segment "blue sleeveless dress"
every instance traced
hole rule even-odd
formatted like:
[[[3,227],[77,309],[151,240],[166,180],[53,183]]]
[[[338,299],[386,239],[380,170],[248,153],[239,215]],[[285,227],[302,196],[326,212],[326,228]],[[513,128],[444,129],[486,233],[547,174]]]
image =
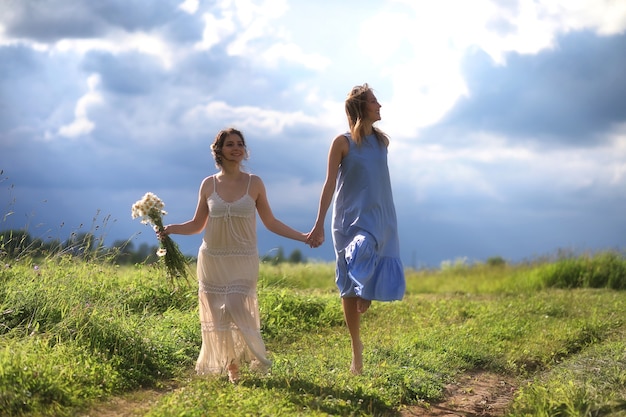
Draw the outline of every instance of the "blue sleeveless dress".
[[[405,279],[403,266],[400,258],[396,216],[387,161],[387,148],[379,142],[374,134],[365,137],[360,147],[351,138],[350,133],[345,133],[349,146],[349,151],[339,167],[333,211],[332,222],[333,239],[336,256],[336,283],[342,297],[359,297],[370,300],[387,301],[402,300],[405,290]]]

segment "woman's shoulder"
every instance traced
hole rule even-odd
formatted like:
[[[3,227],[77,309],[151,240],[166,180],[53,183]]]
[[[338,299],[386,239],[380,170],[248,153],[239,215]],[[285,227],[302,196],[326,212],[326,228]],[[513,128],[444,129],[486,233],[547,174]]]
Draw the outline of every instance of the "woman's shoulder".
[[[215,179],[215,175],[216,174],[205,177],[202,181],[200,187],[202,193],[206,194],[206,197],[211,194],[214,190]]]
[[[332,147],[340,150],[343,152],[347,151],[350,147],[350,142],[352,141],[351,136],[349,132],[346,133],[337,135],[333,140],[332,145]]]
[[[259,197],[266,194],[265,186],[260,176],[253,174],[249,173],[250,179],[248,190],[248,195],[256,201]]]
[[[262,182],[262,181],[261,177],[257,175],[252,173],[248,173],[250,180],[251,184],[255,182]]]
[[[262,178],[256,174],[248,173],[250,179],[249,180],[249,188],[251,189],[255,189],[259,187],[264,187],[264,184]]]
[[[204,178],[201,183],[201,187],[202,185],[203,187],[209,184],[212,185],[214,184],[216,174],[214,174]]]
[[[336,136],[334,140],[335,141],[342,141],[346,143],[349,143],[350,140],[352,140],[352,136],[349,130]]]

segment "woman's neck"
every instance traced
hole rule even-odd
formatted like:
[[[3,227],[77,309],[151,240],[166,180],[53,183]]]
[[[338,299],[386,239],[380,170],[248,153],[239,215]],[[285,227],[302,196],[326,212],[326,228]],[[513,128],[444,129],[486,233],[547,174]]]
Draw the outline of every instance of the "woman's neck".
[[[224,163],[221,167],[221,177],[235,178],[241,175],[242,172],[240,168],[240,164],[236,164]]]
[[[374,131],[372,123],[364,122],[362,126],[362,131],[365,137],[366,136],[373,134]]]

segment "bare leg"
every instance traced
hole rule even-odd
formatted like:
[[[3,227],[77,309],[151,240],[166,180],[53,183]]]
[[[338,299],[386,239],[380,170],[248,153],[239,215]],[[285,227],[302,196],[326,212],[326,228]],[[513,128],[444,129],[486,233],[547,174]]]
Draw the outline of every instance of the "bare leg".
[[[353,374],[361,374],[363,367],[362,353],[363,351],[363,345],[360,338],[360,314],[358,310],[358,303],[361,298],[353,297],[342,298],[342,303],[344,314],[344,318],[350,334],[352,350],[352,361],[350,369]]]

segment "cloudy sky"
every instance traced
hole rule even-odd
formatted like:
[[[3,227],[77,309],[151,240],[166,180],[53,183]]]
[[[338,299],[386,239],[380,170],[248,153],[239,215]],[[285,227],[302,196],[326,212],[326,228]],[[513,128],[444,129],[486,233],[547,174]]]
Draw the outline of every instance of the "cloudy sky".
[[[188,220],[194,213],[200,180],[216,171],[209,146],[218,130],[232,125],[245,132],[251,156],[246,167],[263,178],[275,216],[299,230],[309,231],[314,221],[331,139],[348,128],[342,103],[352,86],[369,82],[382,105],[380,127],[390,135],[389,161],[405,265],[414,267],[437,266],[447,260],[483,261],[495,255],[516,262],[567,251],[626,250],[626,2],[614,0],[358,0],[217,0],[0,0],[0,229],[27,228],[33,237],[64,239],[72,232],[96,232],[109,245],[118,239],[157,244],[152,230],[130,217],[130,206],[150,190],[166,201],[166,223]],[[259,251],[264,255],[281,246],[287,254],[298,248],[310,259],[333,260],[329,226],[326,244],[315,250],[268,233],[259,223]],[[201,235],[174,237],[187,254],[196,254]]]

